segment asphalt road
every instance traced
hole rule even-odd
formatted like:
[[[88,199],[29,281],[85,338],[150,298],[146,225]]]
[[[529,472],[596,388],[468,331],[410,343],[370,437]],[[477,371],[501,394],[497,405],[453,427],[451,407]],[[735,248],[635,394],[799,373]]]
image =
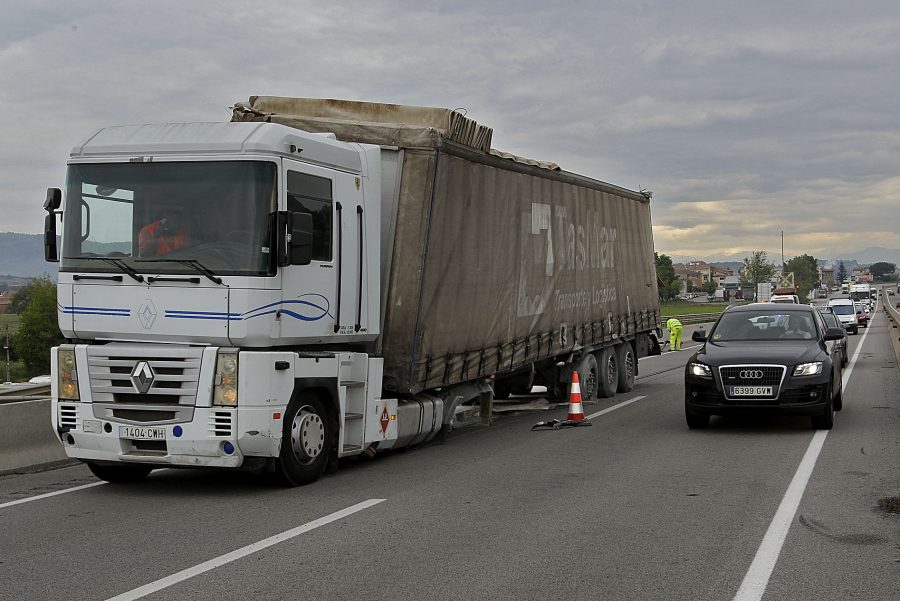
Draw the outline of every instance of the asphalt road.
[[[338,473],[300,490],[275,488],[246,473],[159,470],[139,485],[99,484],[83,466],[0,478],[0,599],[488,599],[883,600],[900,598],[900,515],[879,510],[879,500],[900,496],[900,373],[890,349],[885,316],[878,312],[870,328],[849,339],[853,357],[834,431],[816,434],[805,417],[714,418],[708,431],[688,431],[683,418],[683,366],[695,344],[686,339],[684,351],[642,359],[635,391],[585,408],[593,427],[556,431],[530,431],[535,421],[565,415],[565,409],[501,416],[493,425],[456,431],[447,441],[366,461],[346,461]],[[810,467],[808,482],[795,474]]]

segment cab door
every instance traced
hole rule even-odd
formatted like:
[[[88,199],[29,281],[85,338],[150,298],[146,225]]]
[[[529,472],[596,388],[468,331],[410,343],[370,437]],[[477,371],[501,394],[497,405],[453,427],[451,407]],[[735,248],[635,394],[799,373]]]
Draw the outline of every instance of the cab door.
[[[321,342],[324,338],[353,332],[358,319],[357,303],[360,293],[360,249],[357,231],[357,206],[361,206],[362,194],[357,187],[358,178],[351,174],[285,159],[283,179],[285,210],[311,214],[313,224],[313,241],[310,265],[290,265],[282,268],[282,298],[280,310],[281,336],[283,342]]]

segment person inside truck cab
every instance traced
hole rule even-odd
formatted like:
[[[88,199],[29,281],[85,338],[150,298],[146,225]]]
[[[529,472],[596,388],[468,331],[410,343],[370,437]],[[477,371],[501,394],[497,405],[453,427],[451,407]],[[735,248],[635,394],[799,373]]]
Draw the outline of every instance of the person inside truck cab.
[[[163,217],[145,226],[139,231],[138,240],[138,255],[144,257],[148,257],[164,255],[176,250],[189,246],[190,242],[187,227],[187,221],[181,209],[173,208]]]

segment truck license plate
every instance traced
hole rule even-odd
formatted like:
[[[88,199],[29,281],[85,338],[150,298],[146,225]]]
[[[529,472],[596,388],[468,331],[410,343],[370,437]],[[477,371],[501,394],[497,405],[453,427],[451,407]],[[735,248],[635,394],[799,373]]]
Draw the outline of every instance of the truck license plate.
[[[160,427],[147,427],[125,426],[119,426],[119,434],[120,438],[136,440],[165,440],[165,429]]]
[[[773,392],[773,388],[770,386],[735,386],[731,388],[731,397],[742,396],[754,397],[759,396],[772,396]]]

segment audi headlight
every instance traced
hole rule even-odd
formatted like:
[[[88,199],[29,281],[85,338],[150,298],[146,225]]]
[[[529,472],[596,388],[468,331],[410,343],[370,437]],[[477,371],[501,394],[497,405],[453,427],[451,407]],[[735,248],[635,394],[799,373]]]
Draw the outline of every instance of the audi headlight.
[[[812,362],[810,363],[800,364],[795,367],[793,374],[795,376],[809,376],[821,374],[822,372],[823,362]]]
[[[58,395],[59,399],[72,400],[79,400],[78,381],[74,347],[69,346],[67,347],[59,347],[57,352],[58,366],[57,381]]]
[[[694,376],[708,378],[712,378],[712,373],[710,367],[704,364],[700,363],[693,362],[689,364],[689,373]]]
[[[213,401],[214,405],[231,406],[236,406],[238,403],[238,349],[219,349],[217,355],[217,361],[216,372],[214,382],[214,396]]]

